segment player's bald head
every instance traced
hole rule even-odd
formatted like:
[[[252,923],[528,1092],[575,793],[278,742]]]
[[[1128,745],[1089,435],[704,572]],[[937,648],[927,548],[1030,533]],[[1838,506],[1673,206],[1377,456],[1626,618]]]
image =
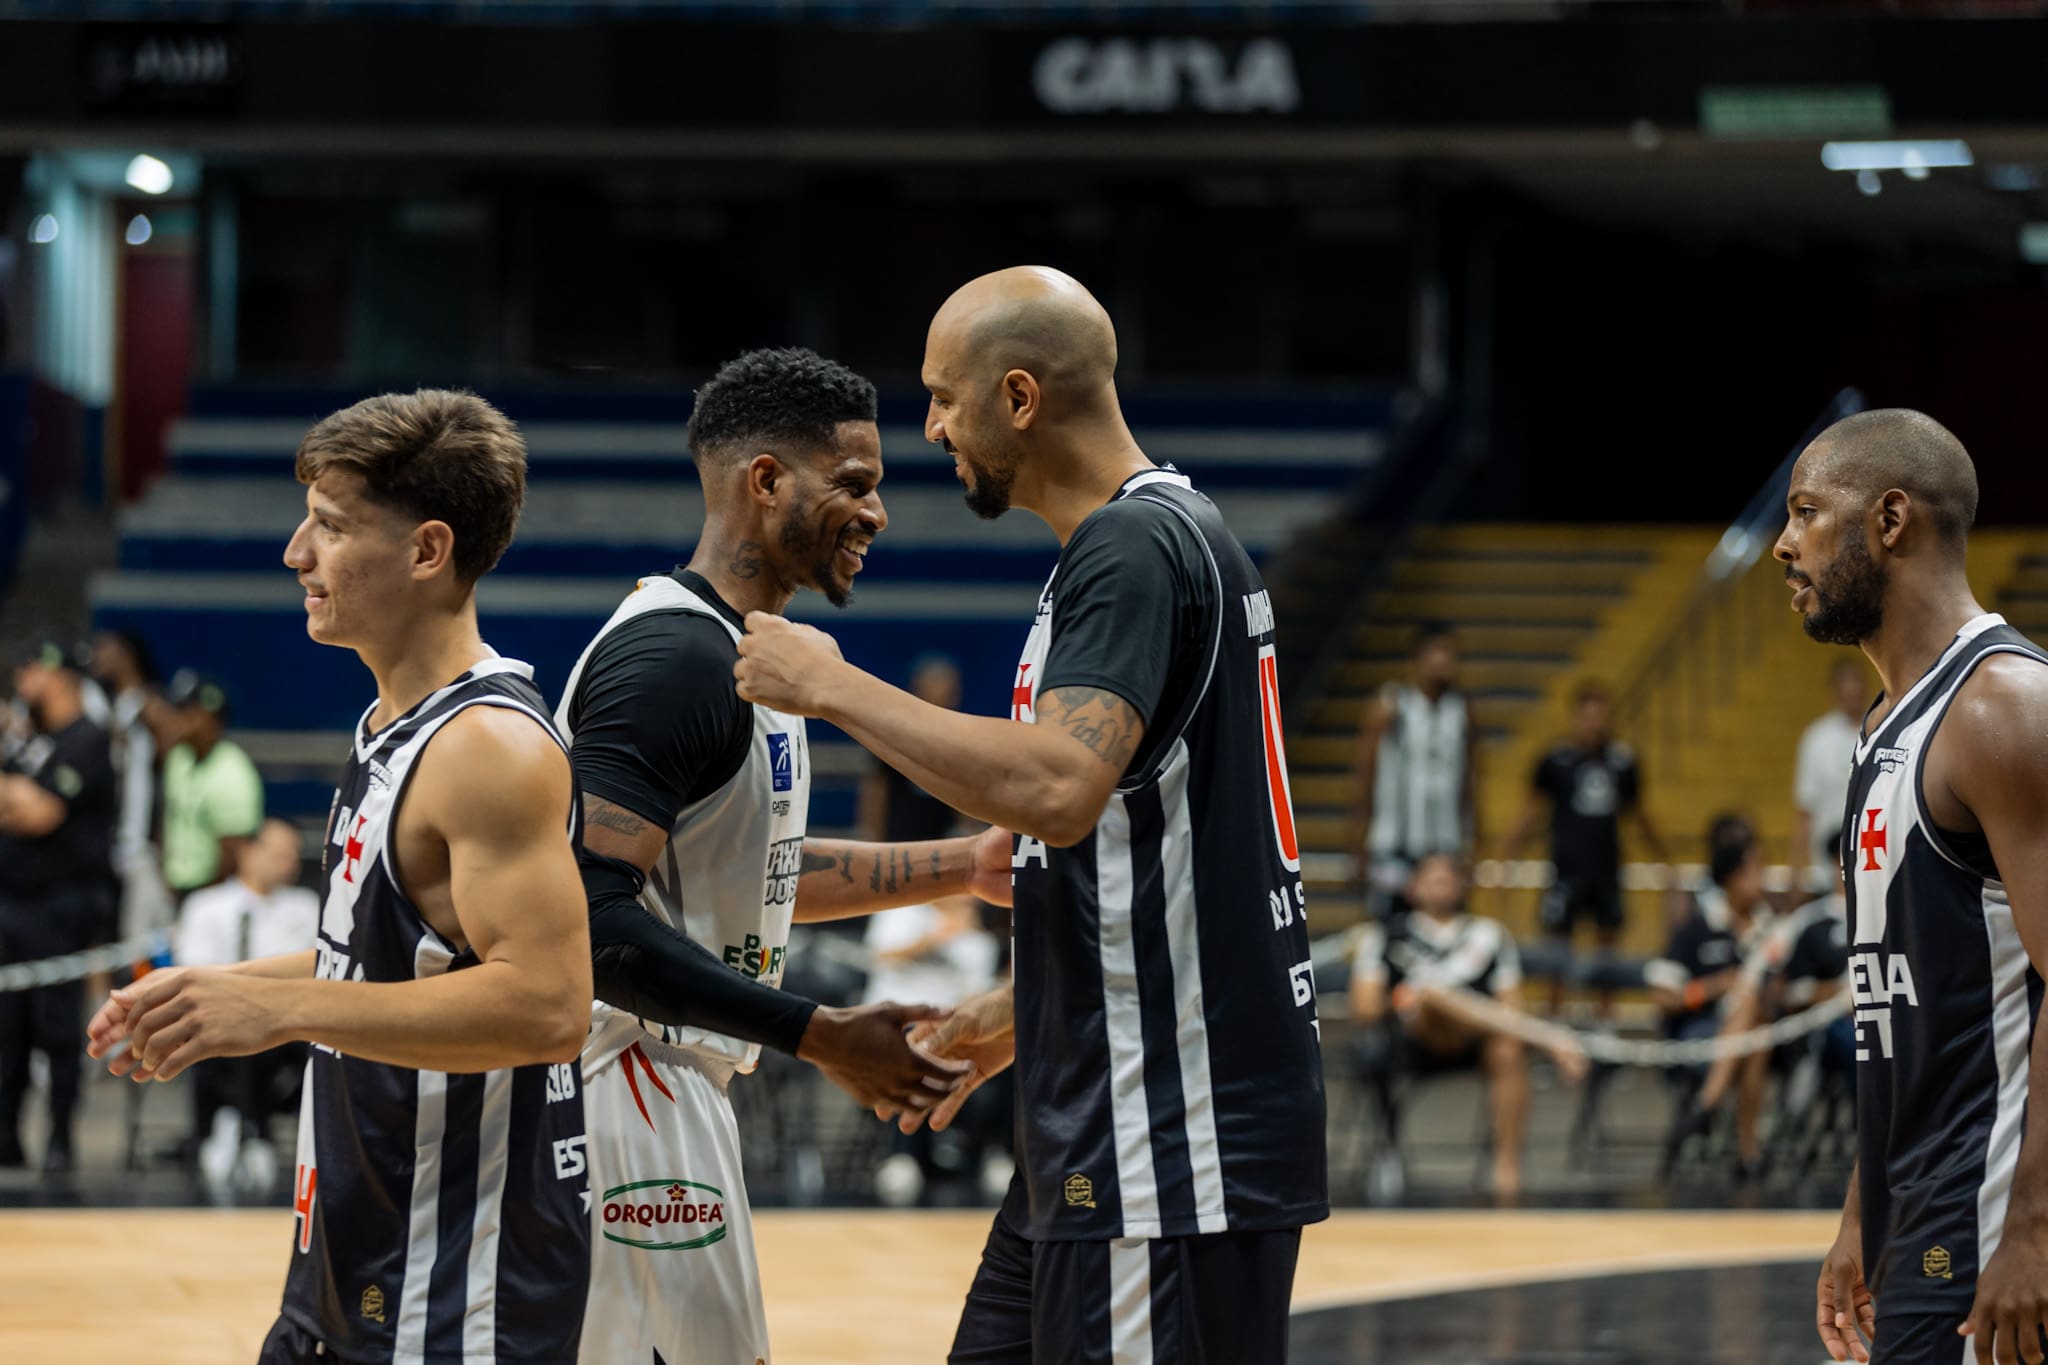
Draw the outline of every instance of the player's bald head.
[[[1811,443],[1800,459],[1798,477],[1811,482],[1833,484],[1861,501],[1875,500],[1894,488],[1905,492],[1945,545],[1960,551],[1976,518],[1980,490],[1974,464],[1961,442],[1935,419],[1912,409],[1892,408],[1860,412],[1833,424]]]
[[[934,317],[928,340],[928,356],[969,381],[992,380],[1017,369],[1030,373],[1055,400],[1084,401],[1109,390],[1118,360],[1115,332],[1108,314],[1088,290],[1070,276],[1049,267],[1022,266],[983,275],[956,290]]]

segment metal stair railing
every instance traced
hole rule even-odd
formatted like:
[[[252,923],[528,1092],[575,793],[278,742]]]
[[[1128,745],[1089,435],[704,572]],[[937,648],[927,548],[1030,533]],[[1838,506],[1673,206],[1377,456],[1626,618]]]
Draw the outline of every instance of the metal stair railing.
[[[1853,387],[1840,390],[1759,488],[1710,553],[1686,603],[1670,617],[1668,628],[1621,680],[1615,692],[1614,724],[1643,754],[1646,766],[1660,781],[1684,779],[1685,739],[1698,732],[1710,708],[1725,699],[1741,674],[1758,656],[1767,640],[1784,629],[1785,598],[1779,573],[1766,560],[1783,526],[1792,469],[1801,451],[1828,426],[1867,407],[1862,393]]]

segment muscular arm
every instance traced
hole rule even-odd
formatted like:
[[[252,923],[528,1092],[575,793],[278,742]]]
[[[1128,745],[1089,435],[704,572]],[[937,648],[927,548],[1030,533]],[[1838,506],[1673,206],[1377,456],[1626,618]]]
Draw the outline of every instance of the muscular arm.
[[[795,906],[795,921],[808,923],[850,918],[896,907],[929,903],[951,896],[972,895],[992,904],[1009,905],[1011,841],[1007,830],[992,829],[980,835],[933,841],[881,844],[818,839],[806,840]]]
[[[431,832],[447,845],[450,896],[463,938],[479,959],[478,966],[425,980],[391,983],[320,981],[294,984],[283,1024],[284,1038],[327,1044],[346,1054],[395,1065],[462,1073],[574,1058],[587,1031],[590,983],[587,923],[568,830],[571,784],[567,759],[551,737],[521,714],[477,706],[449,721],[422,756],[399,818]]]
[[[421,758],[392,838],[447,851],[447,891],[460,936],[480,959],[476,966],[430,978],[393,982],[288,978],[305,964],[303,953],[227,970],[196,969],[148,976],[114,998],[127,1006],[136,1078],[169,1078],[204,1057],[246,1054],[292,1040],[319,1043],[368,1061],[461,1074],[574,1058],[587,1029],[590,987],[588,935],[567,826],[571,788],[567,761],[553,740],[524,717],[492,708],[473,708],[450,721]]]
[[[1065,848],[1090,834],[1139,745],[1146,727],[1135,706],[1113,693],[1094,687],[1063,687],[1038,696],[1036,724],[967,715],[935,707],[844,662],[833,649],[830,659],[819,658],[799,684],[800,708],[836,725],[939,800],[968,816]],[[750,632],[812,631],[756,613],[748,617]],[[748,693],[753,635],[743,642],[739,676],[742,696]]]
[[[1980,829],[1989,843],[2009,900],[2014,929],[2036,972],[2048,973],[2048,668],[2016,656],[1995,656],[1983,662],[1963,688],[1936,736],[1925,779],[1929,809],[1938,827],[1961,831]],[[2048,1123],[2026,1124],[2004,1229],[2008,1239],[2036,1245],[2048,1238]],[[2037,1016],[2029,1062],[2028,1095],[2048,1097],[2048,1020]]]

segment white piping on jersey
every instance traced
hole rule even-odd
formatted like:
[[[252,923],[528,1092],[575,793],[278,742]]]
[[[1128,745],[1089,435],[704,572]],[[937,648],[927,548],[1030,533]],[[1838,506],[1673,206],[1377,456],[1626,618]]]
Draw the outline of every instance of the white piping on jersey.
[[[1932,718],[1932,722],[1917,745],[1912,782],[1912,792],[1919,818],[1930,845],[1943,859],[1970,876],[1982,877],[1982,871],[1969,866],[1956,856],[1928,807],[1925,794],[1925,767],[1937,731],[1966,683],[1985,659],[2004,654],[2018,655],[2048,665],[2048,657],[2037,650],[2008,643],[1987,649],[1970,663],[1968,670],[1955,680],[1938,706],[1932,707],[1922,719]]]
[[[1108,1080],[1122,1223],[1127,1236],[1157,1236],[1161,1224],[1151,1138],[1152,1126],[1145,1084],[1145,1054],[1133,931],[1134,874],[1129,813],[1124,794],[1112,793],[1096,829],[1099,928],[1105,1031],[1110,1063]]]
[[[1159,783],[1164,819],[1161,854],[1165,901],[1164,925],[1172,974],[1171,990],[1176,1022],[1175,1036],[1183,1098],[1184,1117],[1198,1234],[1221,1233],[1228,1229],[1203,986],[1194,869],[1194,843],[1188,798],[1189,762],[1186,744],[1177,739]]]
[[[1177,745],[1198,712],[1212,683],[1220,651],[1225,611],[1223,582],[1220,571],[1206,538],[1194,522],[1181,508],[1160,498],[1143,498],[1146,502],[1166,508],[1185,523],[1201,548],[1210,570],[1215,590],[1215,612],[1207,662],[1200,687],[1184,707],[1169,738]],[[1128,497],[1138,488],[1154,483],[1168,483],[1192,490],[1192,483],[1182,475],[1161,472],[1141,475],[1126,486],[1119,498]],[[1138,779],[1125,778],[1118,786],[1123,790],[1136,790],[1161,779],[1167,760],[1162,756],[1149,773]],[[1154,751],[1164,755],[1170,744]]]
[[[428,743],[447,722],[474,706],[491,706],[529,715],[566,755],[567,751],[551,717],[529,705],[506,695],[485,693],[464,701],[411,735],[401,747],[404,757],[391,776],[394,788],[387,813],[375,833],[374,856],[364,865],[366,869],[380,866],[393,887],[412,910],[426,934],[452,951],[452,944],[420,914],[405,893],[395,862],[390,856],[390,842],[398,821],[404,794]],[[530,666],[510,660],[502,660],[513,668],[492,668],[491,672],[522,670],[530,677]],[[568,819],[568,830],[575,831],[581,813],[572,807]],[[378,750],[374,745],[364,759]]]
[[[352,739],[356,760],[365,762],[379,748],[384,737],[411,717],[429,710],[452,691],[484,677],[510,672],[531,681],[533,676],[533,667],[525,662],[500,656],[486,644],[490,654],[459,677],[427,696],[390,724],[372,733],[368,728],[370,719],[382,701],[375,701],[366,709],[353,730]]]
[[[2017,1164],[2027,1103],[2033,1019],[2027,978],[2031,962],[2015,926],[2009,899],[2001,883],[1985,881],[1982,899],[1990,961],[1992,1046],[1998,1074],[1995,1116],[1987,1141],[1983,1181],[1978,1192],[1978,1267],[1980,1275],[2000,1243]]]
[[[474,1208],[467,1266],[467,1308],[463,1330],[464,1361],[484,1363],[496,1361],[496,1295],[498,1291],[499,1238],[509,1157],[509,1136],[513,1075],[509,1068],[486,1072],[480,1108]]]
[[[446,1125],[447,1073],[422,1069],[417,1073],[416,1126],[416,1160],[411,1187],[407,1247],[400,1292],[393,1352],[394,1361],[413,1361],[425,1358],[431,1278],[437,1256],[440,1195]]]
[[[1109,1292],[1111,1365],[1154,1365],[1151,1301],[1151,1242],[1137,1238],[1113,1239],[1109,1245]]]
[[[1961,650],[1966,643],[1986,631],[2007,624],[2004,617],[1996,613],[1986,613],[1966,622],[1943,653],[1899,700],[1891,705],[1884,720],[1867,737],[1859,733],[1854,762],[1860,765],[1866,760],[1877,740],[1891,725],[1894,718],[1899,716]]]

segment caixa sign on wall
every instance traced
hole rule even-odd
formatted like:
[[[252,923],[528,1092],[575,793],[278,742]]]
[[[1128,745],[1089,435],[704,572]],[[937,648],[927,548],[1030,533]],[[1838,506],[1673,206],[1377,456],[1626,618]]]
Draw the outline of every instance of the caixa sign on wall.
[[[1146,115],[1174,114],[1263,115],[1295,113],[1301,101],[1294,57],[1286,43],[1272,36],[1233,40],[1204,37],[1071,37],[1056,38],[1039,50],[1030,75],[1037,100],[1047,111],[1064,115],[1109,114]]]
[[[178,25],[135,27],[109,25],[89,32],[81,49],[81,86],[88,107],[121,112],[166,111],[227,112],[241,89],[244,71],[240,36],[225,28],[207,25]]]

